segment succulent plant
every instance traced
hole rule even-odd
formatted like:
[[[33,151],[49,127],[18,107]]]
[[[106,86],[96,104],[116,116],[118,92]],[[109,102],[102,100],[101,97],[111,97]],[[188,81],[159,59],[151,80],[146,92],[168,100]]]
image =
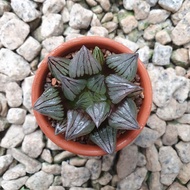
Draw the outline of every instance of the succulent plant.
[[[142,93],[142,89],[139,84],[136,84],[135,79],[137,72],[137,66],[138,54],[134,53],[129,53],[115,54],[111,52],[108,54],[103,50],[98,47],[91,49],[82,46],[80,50],[73,53],[70,59],[63,57],[48,57],[48,66],[51,74],[49,76],[52,80],[57,79],[55,84],[50,83],[46,84],[44,88],[45,90],[35,103],[34,108],[35,110],[49,118],[55,128],[55,135],[63,134],[66,140],[74,140],[76,141],[85,138],[96,144],[106,152],[112,154],[115,150],[118,132],[121,133],[127,130],[136,130],[140,128],[136,119],[137,115],[137,107],[134,100]]]

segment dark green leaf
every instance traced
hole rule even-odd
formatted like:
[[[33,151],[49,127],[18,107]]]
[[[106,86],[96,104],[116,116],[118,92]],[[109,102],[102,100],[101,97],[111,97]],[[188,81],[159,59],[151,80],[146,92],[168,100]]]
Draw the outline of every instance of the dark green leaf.
[[[87,83],[87,87],[94,92],[101,94],[105,94],[106,90],[105,81],[104,82],[105,78],[104,75],[97,75],[95,76],[94,76],[88,79]]]
[[[106,119],[109,113],[110,109],[110,105],[106,102],[99,102],[101,103],[96,103],[90,106],[86,109],[86,112],[90,115],[96,126],[98,128],[102,122]]]
[[[64,115],[63,108],[60,96],[59,97],[59,93],[57,89],[58,88],[50,87],[48,88],[47,88],[34,104],[34,109],[42,114],[57,120],[62,120]]]
[[[136,105],[132,102],[133,100],[131,99],[127,99],[122,105],[118,107],[116,111],[113,111],[110,115],[108,119],[108,122],[111,127],[113,127],[117,129],[134,130],[139,129],[139,126],[135,116],[134,117],[135,111],[135,107],[132,106]]]
[[[109,55],[106,59],[106,64],[107,64],[109,68],[114,69],[116,73],[129,80],[130,81],[131,81],[135,78],[137,70],[137,66],[138,54],[136,53],[131,53],[129,54],[115,54]]]
[[[57,57],[52,56],[48,57],[48,66],[51,73],[56,79],[60,80],[63,75],[65,76],[68,75],[69,69],[70,59],[68,59],[61,57]]]
[[[69,66],[69,76],[73,78],[80,77],[86,74],[89,75],[95,74],[99,73],[102,69],[101,65],[100,64],[92,55],[88,49],[84,46],[82,46],[82,47],[75,55],[71,61],[70,65]]]
[[[90,135],[90,139],[101,148],[106,152],[109,154],[110,154],[114,153],[116,145],[116,137],[117,133],[116,129],[113,128],[109,126],[103,128],[101,128],[95,131]]]
[[[92,93],[93,97],[93,101],[96,102],[102,102],[107,100],[107,99],[106,95],[97,93]]]
[[[100,48],[96,46],[93,51],[93,55],[96,60],[102,65],[104,64],[105,60],[104,56]]]
[[[135,84],[128,81],[128,80],[116,75],[108,75],[110,76],[106,77],[106,81],[108,89],[108,93],[113,103],[116,104],[120,102],[122,100],[127,96],[132,95],[134,93],[139,94],[137,93],[141,93],[142,89],[141,87]]]
[[[83,79],[75,79],[64,76],[62,76],[60,82],[61,80],[62,88],[63,92],[65,96],[68,100],[73,101],[80,92],[85,88],[87,81]]]
[[[57,135],[61,133],[64,133],[66,130],[67,123],[66,119],[62,120],[64,121],[56,122],[55,131],[55,135]]]
[[[95,125],[91,119],[87,114],[74,110],[68,110],[67,115],[67,125],[66,134],[65,136],[66,140],[71,140],[84,135],[88,134],[94,129]]]

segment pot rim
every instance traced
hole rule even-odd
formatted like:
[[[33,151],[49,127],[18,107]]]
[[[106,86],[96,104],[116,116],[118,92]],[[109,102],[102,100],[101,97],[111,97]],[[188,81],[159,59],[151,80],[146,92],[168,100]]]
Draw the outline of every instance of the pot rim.
[[[131,50],[122,44],[111,39],[106,38],[97,36],[90,36],[86,37],[80,37],[63,43],[51,52],[42,60],[34,78],[32,89],[32,107],[35,102],[42,93],[44,88],[40,87],[45,84],[45,79],[49,70],[47,63],[48,56],[64,56],[71,52],[78,50],[82,45],[89,47],[87,48],[98,46],[101,48],[105,48],[113,52],[118,53],[133,53]],[[116,151],[117,151],[132,143],[138,136],[146,124],[151,111],[152,101],[152,91],[151,82],[147,71],[145,67],[142,62],[138,58],[138,65],[137,72],[140,76],[141,80],[141,85],[143,89],[144,96],[143,103],[138,113],[137,120],[139,124],[140,130],[128,131],[121,135],[117,140]],[[46,116],[41,115],[41,114],[34,110],[33,111],[35,116],[38,124],[45,135],[52,141],[57,145],[63,149],[74,153],[79,155],[92,156],[101,156],[107,154],[101,148],[96,145],[80,144],[82,143],[71,141],[66,141],[61,134],[56,136],[54,133],[54,129],[51,125]]]

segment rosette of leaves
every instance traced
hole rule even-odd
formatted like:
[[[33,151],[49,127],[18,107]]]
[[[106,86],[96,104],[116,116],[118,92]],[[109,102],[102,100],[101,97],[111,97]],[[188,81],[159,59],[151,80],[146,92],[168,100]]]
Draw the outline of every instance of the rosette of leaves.
[[[134,99],[142,92],[142,88],[138,85],[134,83],[137,70],[137,66],[138,54],[132,53],[115,54],[105,55],[99,47],[90,50],[83,45],[77,53],[76,52],[71,60],[64,57],[48,57],[48,66],[53,79],[55,77],[59,84],[55,86],[49,86],[38,99],[34,105],[34,109],[44,115],[50,118],[54,124],[55,130],[55,135],[62,134],[64,135],[66,140],[75,140],[79,139],[83,136],[85,136],[100,147],[106,152],[110,154],[115,151],[118,131],[131,130],[136,130],[140,128],[136,119],[137,115],[137,108]]]

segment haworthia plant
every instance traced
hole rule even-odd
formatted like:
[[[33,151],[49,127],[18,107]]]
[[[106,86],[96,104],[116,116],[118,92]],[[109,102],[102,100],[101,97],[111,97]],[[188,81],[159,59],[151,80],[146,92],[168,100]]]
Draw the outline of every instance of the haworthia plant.
[[[143,90],[139,85],[134,83],[137,70],[137,65],[138,55],[134,53],[115,54],[111,52],[105,55],[99,47],[89,49],[84,46],[82,46],[80,50],[74,53],[72,58],[68,59],[64,57],[48,57],[48,66],[52,76],[50,78],[56,78],[57,80],[56,87],[51,84],[38,99],[34,105],[34,109],[52,119],[55,127],[55,135],[62,134],[66,140],[80,140],[80,138],[84,136],[96,144],[106,152],[112,154],[115,150],[118,130],[136,130],[140,128],[136,119],[137,115],[137,107],[134,100]]]

